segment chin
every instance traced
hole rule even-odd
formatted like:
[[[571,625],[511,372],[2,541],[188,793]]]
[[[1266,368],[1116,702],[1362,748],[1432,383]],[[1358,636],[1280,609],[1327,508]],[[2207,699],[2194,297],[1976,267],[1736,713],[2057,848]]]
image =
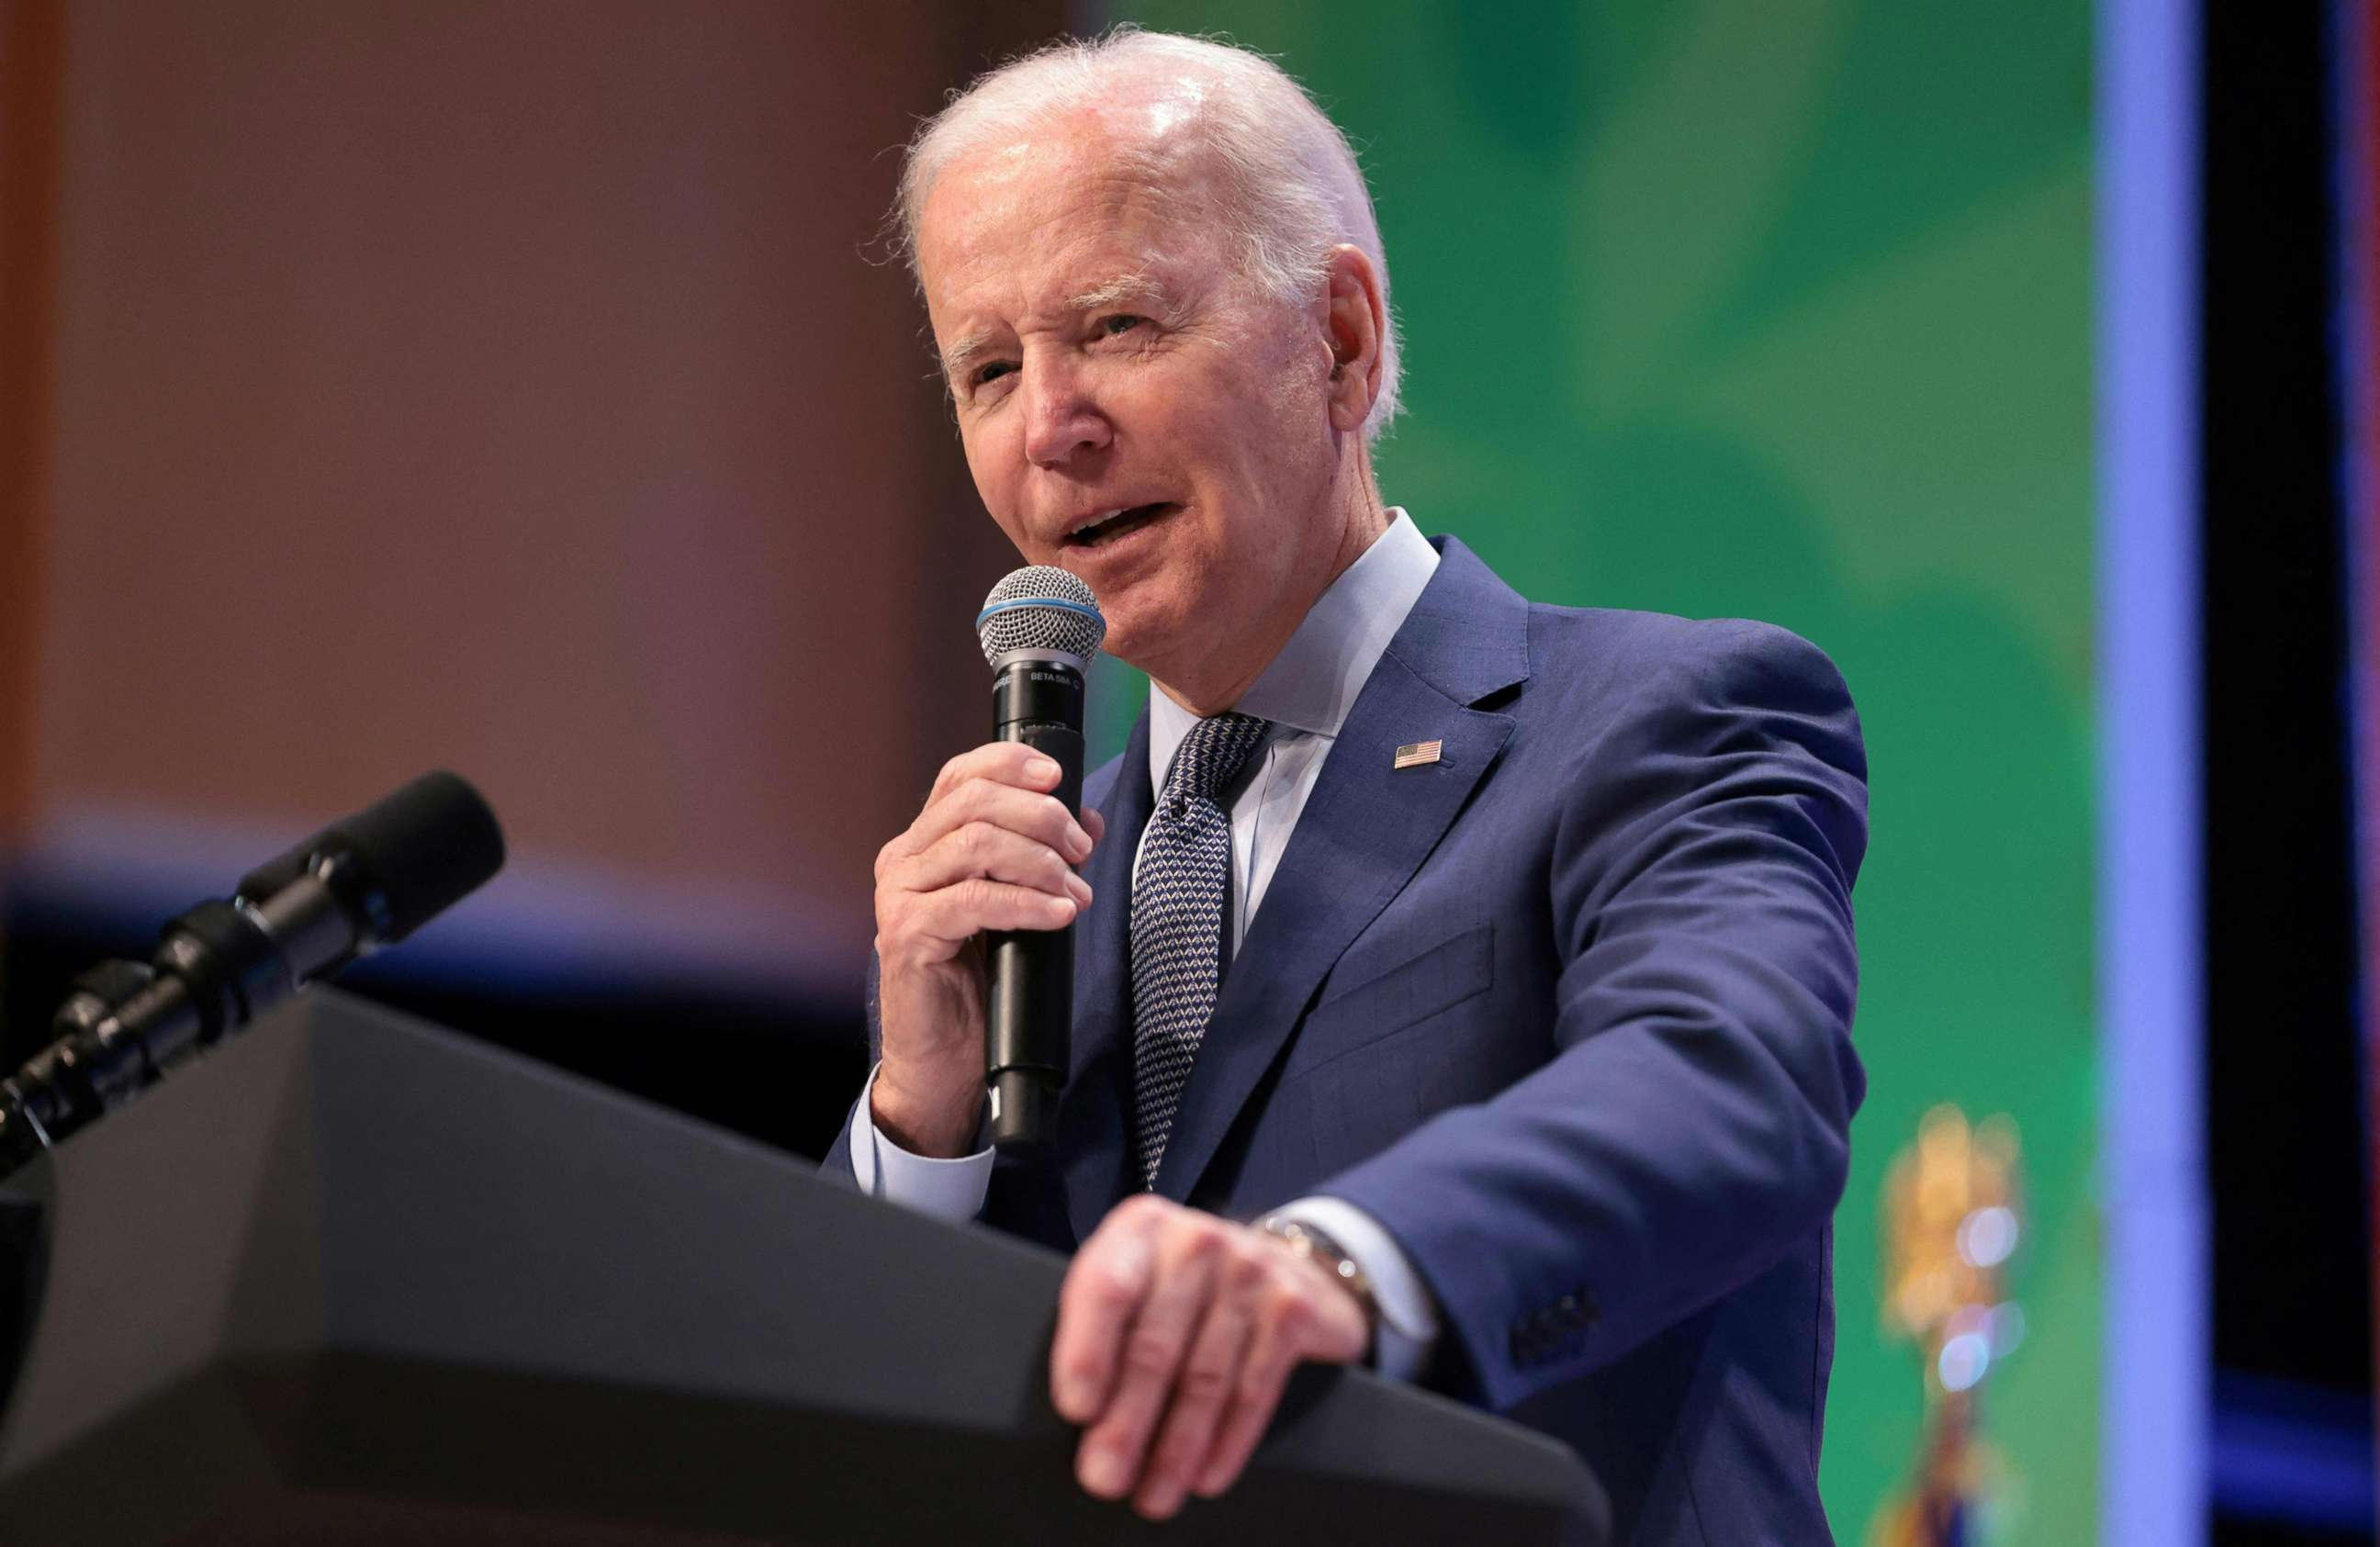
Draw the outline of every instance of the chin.
[[[1099,602],[1108,625],[1103,650],[1129,665],[1161,676],[1164,665],[1180,666],[1185,651],[1195,656],[1212,626],[1210,617],[1174,586],[1150,584],[1151,577],[1140,577],[1113,595],[1100,594]]]
[[[1144,655],[1136,631],[1111,617],[1107,633],[1100,648],[1102,652],[1128,665],[1139,667]]]
[[[1108,611],[1108,631],[1101,649],[1127,664],[1148,671],[1151,662],[1165,659],[1169,643],[1179,635],[1180,630],[1158,626],[1155,622],[1133,609]]]

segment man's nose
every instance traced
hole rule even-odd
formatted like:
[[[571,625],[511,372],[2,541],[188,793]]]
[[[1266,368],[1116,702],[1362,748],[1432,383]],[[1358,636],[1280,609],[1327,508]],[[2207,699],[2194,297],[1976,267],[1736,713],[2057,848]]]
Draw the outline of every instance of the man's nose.
[[[1026,398],[1026,455],[1033,464],[1048,468],[1062,465],[1082,453],[1104,448],[1112,440],[1112,427],[1087,391],[1078,373],[1061,363],[1043,363],[1038,369],[1027,369],[1023,385]]]

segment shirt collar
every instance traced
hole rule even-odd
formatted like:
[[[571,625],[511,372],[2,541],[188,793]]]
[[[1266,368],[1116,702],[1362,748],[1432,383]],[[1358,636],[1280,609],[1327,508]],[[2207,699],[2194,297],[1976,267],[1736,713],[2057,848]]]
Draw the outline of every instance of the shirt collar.
[[[1386,648],[1434,573],[1440,557],[1402,508],[1390,508],[1391,525],[1318,598],[1300,625],[1233,708],[1295,731],[1334,738]],[[1154,687],[1150,694],[1150,773],[1152,788],[1161,789],[1176,752],[1197,718]]]

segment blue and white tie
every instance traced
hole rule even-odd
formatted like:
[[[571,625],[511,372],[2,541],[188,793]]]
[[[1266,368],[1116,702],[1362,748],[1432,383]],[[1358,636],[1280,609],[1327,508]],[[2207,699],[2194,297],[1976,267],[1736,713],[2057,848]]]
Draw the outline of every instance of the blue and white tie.
[[[1130,949],[1135,1029],[1135,1145],[1146,1186],[1153,1188],[1182,1095],[1218,997],[1231,852],[1231,819],[1215,799],[1268,735],[1269,721],[1229,712],[1197,721],[1183,742],[1149,821],[1130,897]]]

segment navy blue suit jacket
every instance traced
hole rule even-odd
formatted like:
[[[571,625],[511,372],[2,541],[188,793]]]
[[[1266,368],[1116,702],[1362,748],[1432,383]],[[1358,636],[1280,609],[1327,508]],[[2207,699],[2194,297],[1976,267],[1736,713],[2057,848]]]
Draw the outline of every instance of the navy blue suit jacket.
[[[1315,1192],[1347,1199],[1387,1227],[1428,1284],[1444,1318],[1437,1385],[1564,1439],[1609,1490],[1620,1541],[1657,1547],[1827,1541],[1815,1479],[1833,1337],[1829,1227],[1864,1079],[1850,1041],[1856,978],[1851,891],[1865,842],[1865,766],[1856,716],[1841,679],[1818,649],[1767,624],[1529,605],[1458,542],[1441,538],[1442,562],[1357,698],[1230,969],[1163,1156],[1159,1192],[1239,1217]],[[1108,829],[1086,873],[1098,900],[1079,927],[1073,1073],[1061,1104],[1056,1171],[996,1169],[985,1218],[1070,1251],[1134,1185],[1128,1138],[1132,1044],[1126,946],[1131,861],[1151,804],[1146,715],[1124,754],[1086,782]],[[1394,769],[1399,744],[1441,740],[1438,763]]]

